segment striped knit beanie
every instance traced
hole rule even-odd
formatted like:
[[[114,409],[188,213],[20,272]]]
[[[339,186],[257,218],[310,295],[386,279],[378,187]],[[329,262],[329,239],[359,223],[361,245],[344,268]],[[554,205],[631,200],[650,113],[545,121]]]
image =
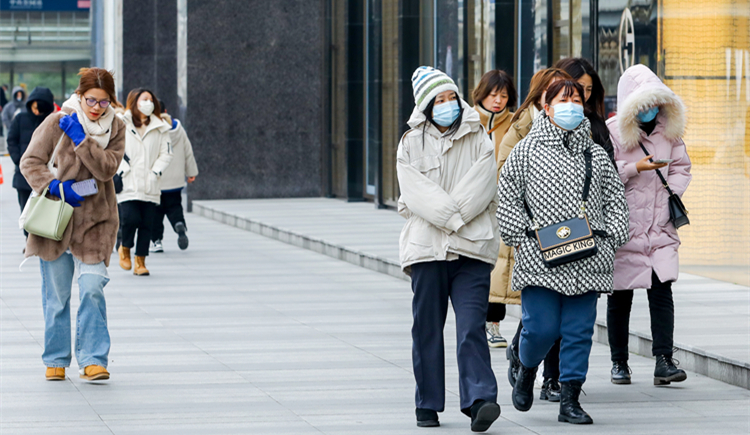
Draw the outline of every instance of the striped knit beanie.
[[[459,90],[454,81],[447,75],[439,70],[428,66],[421,66],[415,70],[411,78],[416,106],[418,107],[419,111],[423,112],[429,103],[440,93],[450,90],[455,91],[458,96]]]

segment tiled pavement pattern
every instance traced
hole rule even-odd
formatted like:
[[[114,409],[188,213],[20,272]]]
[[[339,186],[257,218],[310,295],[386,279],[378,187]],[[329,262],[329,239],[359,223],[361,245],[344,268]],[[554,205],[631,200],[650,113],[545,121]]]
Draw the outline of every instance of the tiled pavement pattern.
[[[0,434],[426,434],[468,434],[468,419],[458,412],[454,325],[451,315],[446,328],[448,400],[440,429],[419,429],[414,424],[410,345],[410,290],[407,282],[193,215],[187,215],[191,245],[185,253],[177,250],[175,237],[170,233],[164,254],[149,256],[150,277],[136,277],[112,264],[109,270],[112,281],[106,289],[112,345],[110,360],[111,381],[89,384],[77,378],[75,362],[65,382],[46,382],[40,356],[43,331],[37,260],[30,260],[19,273],[23,235],[16,229],[17,207],[15,193],[6,182],[0,190]],[[513,410],[505,374],[507,364],[502,351],[493,351],[493,364],[498,378],[502,415],[489,434],[747,434],[750,430],[750,391],[691,373],[687,382],[669,387],[651,386],[652,360],[636,356],[632,357],[635,384],[615,387],[608,381],[608,349],[595,343],[583,403],[597,424],[583,428],[556,422],[557,405],[537,402],[528,414]],[[502,333],[511,335],[516,322],[502,322]],[[77,290],[74,286],[73,313],[77,307]],[[2,159],[7,174],[8,159]]]
[[[199,201],[194,204],[195,212],[222,222],[316,251],[375,270],[405,279],[398,265],[398,237],[404,221],[395,211],[377,210],[369,203],[348,203],[338,200],[320,198],[294,199]],[[750,389],[750,287],[743,286],[683,273],[674,287],[676,312],[675,342],[681,350],[676,353],[686,366],[717,379]],[[631,319],[631,351],[644,355],[651,355],[650,321],[646,292],[636,291]],[[600,298],[596,334],[599,341],[606,344],[606,298]],[[520,316],[519,306],[509,306],[510,315]]]

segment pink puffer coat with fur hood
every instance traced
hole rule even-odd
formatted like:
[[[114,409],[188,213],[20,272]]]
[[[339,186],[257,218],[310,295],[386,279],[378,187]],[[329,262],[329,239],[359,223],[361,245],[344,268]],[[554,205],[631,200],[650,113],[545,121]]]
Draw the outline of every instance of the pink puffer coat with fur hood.
[[[680,241],[677,231],[669,220],[668,193],[654,170],[638,172],[635,164],[646,156],[638,143],[642,143],[654,159],[674,159],[672,163],[660,170],[675,193],[682,196],[691,181],[691,163],[682,139],[686,125],[686,109],[681,99],[644,65],[636,65],[625,71],[618,84],[618,115],[607,122],[614,146],[615,158],[620,176],[625,186],[625,193],[630,212],[629,231],[631,240],[617,251],[614,268],[614,290],[621,290],[652,287],[652,270],[662,282],[676,281],[679,272],[678,250]],[[641,129],[637,116],[640,111],[659,105],[655,128],[649,136]]]

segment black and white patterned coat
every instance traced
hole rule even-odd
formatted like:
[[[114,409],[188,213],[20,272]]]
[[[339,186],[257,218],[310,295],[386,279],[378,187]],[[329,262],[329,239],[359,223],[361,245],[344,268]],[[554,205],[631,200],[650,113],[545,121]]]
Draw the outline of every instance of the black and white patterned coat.
[[[611,292],[613,287],[613,266],[616,249],[628,242],[628,225],[629,215],[622,182],[602,147],[594,143],[590,137],[590,123],[586,118],[577,129],[568,132],[553,125],[545,114],[535,120],[531,131],[513,150],[502,169],[499,181],[499,204],[497,214],[501,237],[507,245],[516,247],[512,282],[513,290],[519,291],[528,286],[538,286],[548,288],[570,296],[583,294],[590,291]],[[542,227],[576,217],[580,209],[585,176],[585,162],[583,151],[591,149],[593,174],[587,208],[587,215],[592,229],[608,232],[608,238],[595,237],[600,251],[594,256],[553,268],[544,265],[538,242],[525,234],[533,225],[523,206],[525,198],[538,223]]]

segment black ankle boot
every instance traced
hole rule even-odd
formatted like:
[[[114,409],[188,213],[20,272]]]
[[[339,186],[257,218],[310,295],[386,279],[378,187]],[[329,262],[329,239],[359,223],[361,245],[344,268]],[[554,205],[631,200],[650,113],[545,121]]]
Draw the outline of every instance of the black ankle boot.
[[[656,363],[654,375],[654,385],[668,385],[672,382],[681,382],[687,379],[687,376],[685,371],[676,367],[675,361],[671,356],[663,355],[656,356]]]
[[[471,430],[474,432],[486,432],[492,424],[501,414],[500,406],[496,403],[479,400],[470,408],[471,420]]]
[[[613,365],[611,371],[611,382],[614,384],[631,384],[631,372],[629,367],[627,361],[613,361]]]
[[[417,424],[418,427],[436,427],[440,426],[437,412],[433,410],[428,409],[416,408],[416,412]]]
[[[582,386],[582,382],[573,381],[561,383],[561,391],[560,412],[558,418],[558,422],[568,422],[574,424],[593,424],[593,420],[581,407],[579,400]]]
[[[506,358],[509,362],[508,373],[508,379],[511,387],[515,387],[515,384],[520,364],[517,345],[510,344],[506,349]]]
[[[557,380],[549,378],[545,378],[543,384],[542,389],[540,395],[540,400],[546,400],[552,402],[560,402],[560,385]]]
[[[519,363],[519,370],[514,388],[513,387],[512,400],[513,404],[516,409],[523,412],[527,411],[532,408],[533,400],[533,389],[538,367],[530,368],[525,367],[523,364]]]

